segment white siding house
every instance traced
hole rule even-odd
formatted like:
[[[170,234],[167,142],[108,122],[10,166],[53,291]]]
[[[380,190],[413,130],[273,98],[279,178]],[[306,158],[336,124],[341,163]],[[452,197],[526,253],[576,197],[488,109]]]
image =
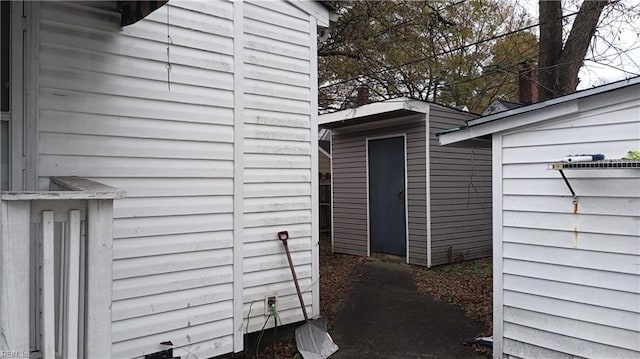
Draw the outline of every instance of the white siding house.
[[[25,201],[27,220],[41,227],[37,205],[23,192],[54,198],[52,178],[75,176],[116,188],[103,196],[113,203],[113,225],[105,240],[104,266],[95,266],[87,259],[86,284],[80,279],[80,303],[84,286],[93,283],[92,278],[105,278],[109,282],[98,290],[106,301],[102,347],[94,348],[91,333],[83,332],[94,303],[80,304],[79,357],[137,358],[168,348],[159,343],[171,340],[176,357],[192,353],[202,358],[244,350],[243,335],[260,329],[266,320],[264,302],[266,295],[277,295],[280,320],[286,325],[303,319],[278,231],[288,230],[293,259],[308,311],[319,314],[317,140],[317,27],[328,27],[329,11],[319,3],[307,1],[170,1],[137,23],[121,28],[115,1],[93,2],[11,2],[12,111],[2,118],[10,122],[11,192],[3,192],[2,248],[12,248],[13,233],[23,233],[11,226],[11,204]],[[30,263],[28,296],[32,305],[27,315],[8,298],[0,299],[0,311],[31,317],[31,324],[0,344],[0,352],[34,350],[47,357],[50,343],[43,338],[66,336],[59,331],[68,324],[57,318],[49,327],[49,315],[35,295],[47,281],[40,278],[39,262]],[[66,298],[70,293],[57,290],[42,294],[48,304],[47,296]],[[66,299],[52,301],[56,313],[65,312]],[[60,354],[69,347],[57,339],[53,349]],[[49,199],[51,212],[67,207]],[[82,217],[82,232],[91,218]],[[3,278],[12,276],[3,264]],[[105,272],[93,277],[90,270]]]
[[[640,161],[624,161],[625,169],[612,162],[600,162],[597,169],[564,169],[563,173],[576,196],[576,204],[569,188],[558,171],[547,167],[571,154],[603,153],[608,159],[621,159],[628,151],[640,149],[640,78],[634,78],[471,121],[466,126],[440,135],[441,144],[493,146],[494,267],[494,358],[640,358]]]

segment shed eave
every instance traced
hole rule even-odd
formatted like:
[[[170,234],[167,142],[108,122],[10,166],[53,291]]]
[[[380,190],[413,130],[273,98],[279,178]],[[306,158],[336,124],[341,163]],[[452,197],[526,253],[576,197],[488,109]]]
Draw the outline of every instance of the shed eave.
[[[332,128],[345,126],[357,122],[355,120],[371,116],[377,116],[390,118],[396,115],[393,113],[429,113],[430,104],[422,101],[405,98],[397,98],[385,101],[367,104],[354,108],[321,115],[319,117],[318,123],[320,127],[327,128]]]
[[[320,125],[318,127],[332,130],[344,128],[353,128],[377,126],[378,124],[385,123],[392,121],[398,121],[403,122],[406,117],[421,113],[402,109],[392,111],[349,119],[336,121]]]
[[[449,131],[444,131],[437,134],[437,136],[441,145],[449,145],[464,141],[468,143],[473,143],[472,139],[490,135],[497,132],[507,131],[511,129],[544,121],[568,115],[579,111],[579,105],[576,98],[574,101],[564,102],[548,106],[535,107],[535,110],[525,111],[521,113],[517,116],[513,115],[509,115],[499,121],[493,120],[474,125],[472,121],[468,122],[466,126]]]
[[[588,97],[636,85],[640,85],[640,76],[633,78],[582,91],[526,106],[488,116],[478,118],[467,122],[466,126],[443,131],[436,134],[441,145],[449,145],[462,142],[473,143],[472,139],[478,137],[487,136],[493,133],[500,132],[527,125],[567,115],[579,111],[579,100]]]

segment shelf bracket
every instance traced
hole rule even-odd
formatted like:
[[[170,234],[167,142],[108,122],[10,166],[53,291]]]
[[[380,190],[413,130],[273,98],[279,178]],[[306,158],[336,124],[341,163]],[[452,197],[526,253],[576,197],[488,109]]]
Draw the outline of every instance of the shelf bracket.
[[[578,212],[578,198],[575,193],[570,183],[564,173],[562,169],[558,169],[564,181],[571,193],[573,198],[573,212],[576,213]]]
[[[563,171],[564,169],[581,170],[592,170],[615,169],[629,170],[630,169],[640,169],[640,160],[636,159],[607,159],[603,160],[580,162],[573,162],[569,163],[565,162],[556,162],[549,165],[548,169],[553,170],[557,170],[561,175],[565,183],[569,189],[573,198],[573,214],[578,213],[578,198],[569,181]]]

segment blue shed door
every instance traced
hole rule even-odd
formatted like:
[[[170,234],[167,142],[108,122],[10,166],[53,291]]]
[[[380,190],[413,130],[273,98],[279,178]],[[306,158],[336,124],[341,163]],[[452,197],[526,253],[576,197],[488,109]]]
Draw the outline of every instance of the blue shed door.
[[[372,252],[380,252],[406,256],[406,237],[405,202],[406,193],[405,182],[404,137],[395,137],[385,139],[370,140],[368,144],[369,172],[369,199],[370,233],[370,248]]]

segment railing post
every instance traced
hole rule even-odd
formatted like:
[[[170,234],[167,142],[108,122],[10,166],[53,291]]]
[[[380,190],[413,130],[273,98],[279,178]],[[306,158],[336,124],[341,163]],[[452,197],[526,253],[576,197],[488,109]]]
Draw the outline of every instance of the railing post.
[[[30,256],[30,235],[29,231],[30,217],[30,201],[1,201],[0,217],[0,352],[5,353],[28,354],[30,333],[29,322]]]
[[[79,314],[80,258],[81,214],[79,210],[71,210],[69,213],[67,241],[67,255],[66,286],[65,290],[66,294],[66,306],[65,310],[66,314],[63,333],[64,343],[63,358],[78,358],[78,334]]]
[[[44,359],[55,359],[55,340],[56,336],[55,313],[55,274],[54,258],[55,254],[54,247],[54,216],[53,211],[42,211],[42,264],[41,268],[42,288],[42,354]]]
[[[87,236],[86,243],[87,249],[86,256],[87,260],[86,269],[86,323],[84,332],[85,344],[85,358],[99,358],[111,356],[111,314],[112,292],[112,276],[113,200],[98,200],[88,200],[87,207]]]

